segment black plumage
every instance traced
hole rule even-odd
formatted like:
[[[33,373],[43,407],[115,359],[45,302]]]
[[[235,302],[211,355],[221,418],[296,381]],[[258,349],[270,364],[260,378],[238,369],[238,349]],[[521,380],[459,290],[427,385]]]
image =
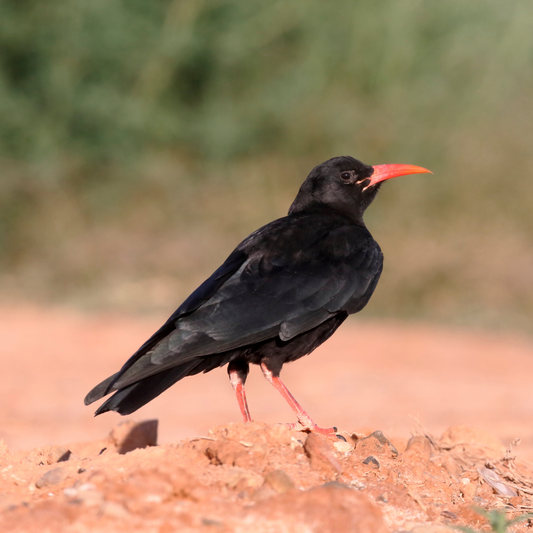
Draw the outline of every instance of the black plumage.
[[[330,337],[348,316],[363,309],[374,291],[382,270],[383,260],[382,252],[363,223],[364,211],[373,200],[383,180],[408,173],[429,172],[424,169],[399,165],[368,166],[350,157],[336,157],[314,168],[303,184],[287,215],[260,228],[239,244],[219,269],[188,297],[166,322],[124,365],[121,370],[95,387],[84,400],[89,404],[116,390],[96,411],[96,415],[112,410],[125,415],[133,412],[157,396],[180,379],[226,365],[245,421],[250,419],[244,391],[244,385],[250,364],[260,364],[265,376],[282,394],[296,411],[300,426],[329,433],[316,427],[278,378],[283,364],[308,354]]]

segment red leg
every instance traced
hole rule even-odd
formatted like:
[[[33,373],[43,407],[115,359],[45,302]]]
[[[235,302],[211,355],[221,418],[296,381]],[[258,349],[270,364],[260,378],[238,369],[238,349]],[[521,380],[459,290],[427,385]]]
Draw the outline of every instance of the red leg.
[[[252,422],[247,402],[244,388],[244,384],[246,377],[246,375],[243,380],[242,377],[241,372],[237,369],[230,367],[228,371],[230,382],[236,394],[237,399],[243,418],[244,422]]]
[[[308,430],[322,434],[336,439],[336,428],[321,428],[317,426],[306,412],[295,399],[279,377],[274,376],[264,363],[261,363],[261,368],[265,377],[278,391],[287,402],[293,411],[296,413],[298,420],[298,424],[290,424],[291,427],[298,430]]]

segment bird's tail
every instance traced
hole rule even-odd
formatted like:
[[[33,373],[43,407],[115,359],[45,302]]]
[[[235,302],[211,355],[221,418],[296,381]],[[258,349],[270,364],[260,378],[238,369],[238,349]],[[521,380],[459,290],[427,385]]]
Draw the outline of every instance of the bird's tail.
[[[115,411],[123,415],[131,414],[166,390],[175,383],[188,375],[194,373],[195,367],[199,365],[199,360],[193,360],[160,373],[149,376],[125,387],[119,389],[97,409],[94,416],[110,411]],[[84,403],[88,405],[105,396],[108,392],[109,384],[113,382],[117,374],[111,376],[99,384],[90,391],[85,398]]]

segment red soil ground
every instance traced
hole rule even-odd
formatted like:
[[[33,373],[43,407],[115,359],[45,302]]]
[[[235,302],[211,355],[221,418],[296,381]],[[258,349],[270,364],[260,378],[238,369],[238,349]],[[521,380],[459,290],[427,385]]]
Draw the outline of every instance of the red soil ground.
[[[113,413],[93,418],[93,407],[84,407],[82,398],[91,387],[117,369],[166,317],[89,316],[66,311],[29,308],[2,308],[0,314],[2,388],[0,392],[0,494],[0,531],[135,531],[168,533],[172,531],[376,531],[439,532],[446,524],[482,527],[483,519],[471,510],[472,503],[490,509],[507,505],[512,514],[530,510],[533,478],[528,460],[533,460],[533,397],[530,384],[533,374],[533,338],[518,334],[444,329],[433,326],[353,320],[341,328],[334,337],[310,356],[284,368],[282,376],[288,387],[321,427],[337,426],[349,441],[345,447],[288,430],[274,423],[295,421],[290,409],[254,367],[246,387],[254,424],[240,425],[240,416],[225,369],[184,380],[127,420],[159,419],[159,446],[120,453],[120,444],[106,436],[123,418]],[[488,466],[499,481],[517,492],[511,499],[490,486],[482,469]],[[378,429],[397,446],[400,456],[393,454],[389,445],[361,437]],[[63,453],[59,446],[71,451],[68,461],[57,462]],[[505,449],[517,438],[522,442],[509,453]],[[379,464],[362,462],[372,454]],[[447,428],[460,425],[478,429],[461,428],[446,432]],[[412,433],[419,434],[404,451]],[[42,476],[52,469],[51,480]]]

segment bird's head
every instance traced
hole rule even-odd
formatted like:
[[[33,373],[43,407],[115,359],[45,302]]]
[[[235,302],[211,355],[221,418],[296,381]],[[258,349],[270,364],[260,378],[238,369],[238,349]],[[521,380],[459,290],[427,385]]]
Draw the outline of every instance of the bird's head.
[[[302,185],[298,194],[289,211],[291,214],[325,206],[340,212],[361,223],[365,211],[375,197],[383,181],[399,176],[420,173],[432,173],[424,168],[411,165],[393,164],[372,166],[366,165],[360,161],[348,156],[333,158],[315,167],[308,176]]]

